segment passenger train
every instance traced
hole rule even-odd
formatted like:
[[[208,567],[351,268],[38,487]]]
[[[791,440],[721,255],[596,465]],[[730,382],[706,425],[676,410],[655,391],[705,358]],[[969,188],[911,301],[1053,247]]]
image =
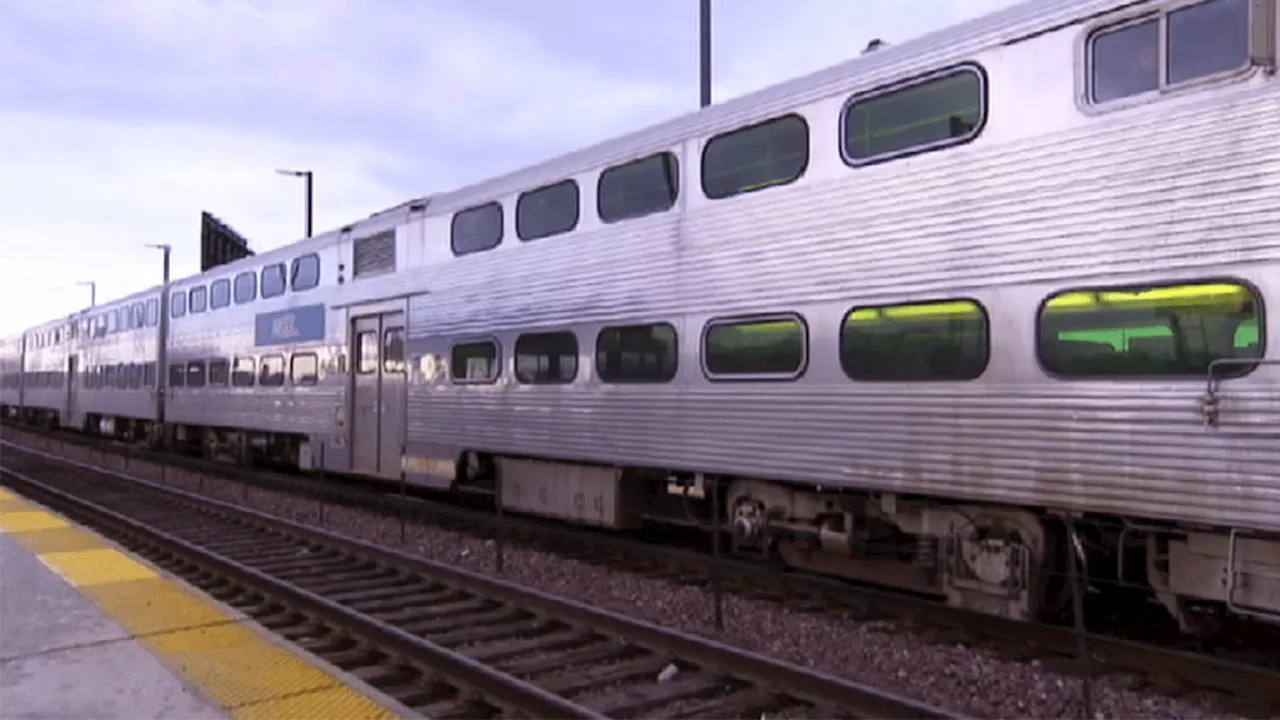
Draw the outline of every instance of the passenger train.
[[[1091,578],[1140,584],[1189,631],[1216,617],[1280,618],[1280,345],[1266,311],[1280,305],[1280,80],[1276,76],[1277,0],[1035,0],[903,44],[877,45],[848,62],[482,183],[413,200],[348,226],[33,328],[0,344],[3,413],[134,440],[159,439],[212,456],[267,456],[302,468],[394,479],[444,491],[492,493],[504,508],[617,530],[715,518],[733,531],[735,547],[806,569],[934,594],[952,604],[1023,619],[1041,615],[1061,600],[1054,580],[1068,562],[1082,562]]]

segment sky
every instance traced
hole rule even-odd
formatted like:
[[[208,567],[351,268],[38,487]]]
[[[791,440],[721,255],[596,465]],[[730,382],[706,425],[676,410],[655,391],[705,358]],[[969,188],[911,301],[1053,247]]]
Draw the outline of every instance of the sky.
[[[697,109],[698,103],[697,0],[2,0],[0,21],[0,338],[88,306],[89,288],[76,283],[95,281],[99,303],[159,283],[162,257],[148,243],[170,243],[175,279],[198,271],[200,212],[211,211],[263,251],[299,240],[304,232],[303,182],[275,174],[277,168],[311,169],[315,174],[315,233],[336,228],[406,200],[476,182]],[[1010,4],[1013,0],[714,0],[713,100],[734,97],[856,57],[873,37],[897,43]]]

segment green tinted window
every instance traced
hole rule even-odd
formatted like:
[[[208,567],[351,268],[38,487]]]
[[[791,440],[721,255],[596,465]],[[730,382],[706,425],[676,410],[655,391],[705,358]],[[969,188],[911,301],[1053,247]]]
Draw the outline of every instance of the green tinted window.
[[[741,321],[713,321],[705,334],[704,351],[706,370],[710,376],[757,375],[773,375],[794,376],[801,372],[806,362],[806,329],[798,318],[778,319]]]
[[[1044,305],[1039,316],[1038,344],[1042,363],[1049,372],[1074,376],[1136,376],[1205,375],[1212,360],[1224,358],[1261,358],[1263,320],[1257,299],[1249,289],[1239,284],[1217,283],[1065,292],[1051,297]],[[1252,370],[1251,364],[1224,367],[1223,376],[1240,375]]]
[[[984,372],[989,359],[988,322],[986,312],[978,303],[968,300],[954,300],[905,305],[852,309],[845,318],[841,340],[841,362],[846,375],[856,380],[918,381],[929,380],[965,380],[977,378]]]

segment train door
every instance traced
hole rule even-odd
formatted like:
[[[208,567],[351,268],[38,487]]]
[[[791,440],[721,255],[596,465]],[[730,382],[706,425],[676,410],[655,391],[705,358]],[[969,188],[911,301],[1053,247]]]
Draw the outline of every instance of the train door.
[[[356,316],[351,320],[351,441],[352,470],[359,473],[399,478],[405,426],[404,312],[394,311]]]
[[[79,382],[78,371],[78,355],[72,354],[67,357],[65,410],[60,423],[64,426],[72,426],[77,424],[78,419],[77,387]]]

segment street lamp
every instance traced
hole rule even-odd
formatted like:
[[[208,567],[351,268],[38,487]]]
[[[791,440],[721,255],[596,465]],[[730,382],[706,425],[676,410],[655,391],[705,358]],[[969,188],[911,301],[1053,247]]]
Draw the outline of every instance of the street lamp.
[[[160,437],[152,440],[158,440],[162,446],[165,442],[163,431],[165,420],[167,373],[168,364],[167,359],[168,332],[170,309],[169,293],[170,289],[170,262],[171,246],[167,244],[147,244],[145,247],[162,250],[163,254],[163,284],[158,311],[158,333],[155,380],[156,400],[156,428],[160,433]]]
[[[711,47],[711,0],[700,0],[699,26],[700,34],[700,107],[705,108],[712,104]]]
[[[81,281],[76,283],[77,286],[89,286],[91,293],[91,308],[96,306],[96,281]]]
[[[277,173],[283,175],[297,177],[301,177],[305,179],[305,232],[307,239],[312,236],[313,192],[313,172],[309,170],[289,170],[277,169]]]

